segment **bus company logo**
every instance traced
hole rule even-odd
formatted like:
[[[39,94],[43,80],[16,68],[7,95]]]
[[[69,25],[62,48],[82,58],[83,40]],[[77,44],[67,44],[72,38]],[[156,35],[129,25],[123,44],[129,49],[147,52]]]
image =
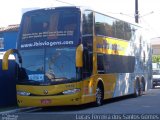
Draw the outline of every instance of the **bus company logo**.
[[[113,45],[113,43],[109,43],[107,40],[103,40],[103,42],[101,43],[97,43],[97,48],[100,49],[109,50],[109,49],[114,51],[115,52],[121,51],[125,51],[125,47],[122,46],[117,44],[116,41]]]
[[[97,48],[110,49],[110,44],[107,42],[109,41],[103,40],[103,43],[99,43],[97,44]]]
[[[48,94],[48,90],[43,90],[43,92],[46,96]]]

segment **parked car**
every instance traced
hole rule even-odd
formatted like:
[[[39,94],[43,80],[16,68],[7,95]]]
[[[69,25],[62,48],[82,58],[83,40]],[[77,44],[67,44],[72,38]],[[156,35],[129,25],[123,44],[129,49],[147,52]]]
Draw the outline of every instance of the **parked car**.
[[[156,69],[154,70],[153,71],[153,75],[152,84],[152,88],[155,88],[155,86],[160,86],[160,69]]]

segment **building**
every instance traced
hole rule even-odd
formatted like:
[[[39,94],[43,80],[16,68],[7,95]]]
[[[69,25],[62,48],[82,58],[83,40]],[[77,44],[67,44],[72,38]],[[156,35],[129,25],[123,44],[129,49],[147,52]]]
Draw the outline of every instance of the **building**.
[[[1,27],[0,30],[0,52],[2,52],[12,48],[16,48],[16,43],[18,31],[19,25],[10,25],[7,27]]]
[[[151,39],[151,43],[153,51],[153,55],[160,55],[160,37],[156,37],[158,38],[153,38]]]
[[[16,43],[18,32],[19,25],[9,25],[11,26],[0,28],[0,89],[1,93],[0,98],[0,107],[12,106],[16,105],[17,102],[16,97],[16,80],[17,76],[16,70],[17,64],[16,64],[14,56],[9,56],[9,69],[6,71],[2,70],[2,60],[4,53],[6,50],[16,48]]]

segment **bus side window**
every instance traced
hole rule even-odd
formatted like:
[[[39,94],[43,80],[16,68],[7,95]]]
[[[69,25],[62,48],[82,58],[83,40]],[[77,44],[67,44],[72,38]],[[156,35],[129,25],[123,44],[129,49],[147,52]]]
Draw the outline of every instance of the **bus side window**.
[[[85,11],[83,15],[83,22],[82,26],[83,24],[82,28],[83,26],[82,35],[84,36],[89,35],[93,35],[93,12],[91,11]]]
[[[97,72],[101,74],[104,73],[104,66],[105,68],[104,63],[104,55],[102,54],[97,54]]]
[[[92,39],[93,41],[93,36],[85,36],[87,37],[83,37],[83,41],[82,41],[84,49],[83,54],[83,78],[87,78],[87,77],[91,76],[92,72],[93,64],[93,54],[92,50],[94,50],[92,48],[93,44]]]
[[[84,62],[83,67],[83,78],[87,78],[87,77],[91,76],[92,72],[92,71],[93,61],[92,63],[93,59],[92,61],[93,55],[91,52],[90,53],[88,49],[84,49],[83,56],[83,64]]]

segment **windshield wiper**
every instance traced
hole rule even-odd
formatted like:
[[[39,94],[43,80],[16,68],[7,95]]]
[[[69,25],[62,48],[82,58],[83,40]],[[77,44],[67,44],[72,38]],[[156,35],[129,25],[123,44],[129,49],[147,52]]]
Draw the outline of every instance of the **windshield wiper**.
[[[48,80],[50,80],[52,82],[56,81],[56,82],[60,81],[64,81],[68,80],[68,79],[64,77],[58,78],[48,78],[47,76]]]
[[[59,78],[54,78],[55,81],[60,81],[69,80],[67,78],[63,77]]]

